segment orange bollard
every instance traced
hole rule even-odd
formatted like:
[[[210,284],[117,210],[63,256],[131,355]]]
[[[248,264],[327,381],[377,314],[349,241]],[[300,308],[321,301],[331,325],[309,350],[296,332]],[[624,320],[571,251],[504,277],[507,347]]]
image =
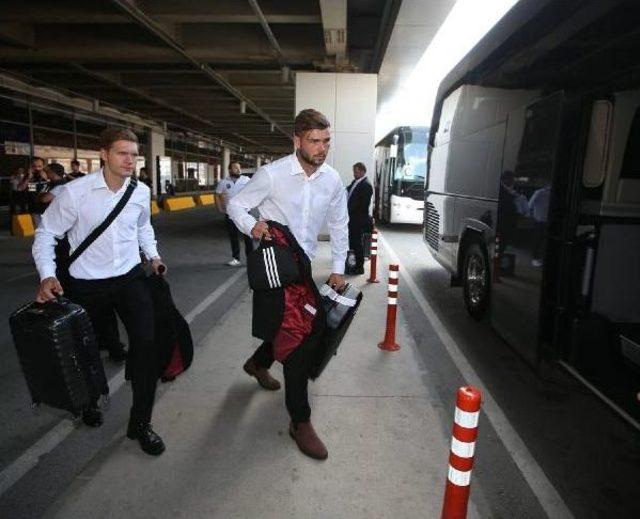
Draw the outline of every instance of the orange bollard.
[[[466,519],[470,490],[470,477],[474,460],[475,444],[478,432],[477,428],[481,401],[481,395],[479,391],[470,385],[458,389],[454,421],[453,433],[449,461],[449,467],[441,519]]]
[[[376,277],[377,265],[377,248],[378,250],[377,241],[377,230],[373,228],[371,239],[370,262],[370,276],[367,280],[368,283],[379,283]]]
[[[493,269],[493,283],[501,283],[500,276],[500,262],[501,258],[500,257],[501,253],[500,246],[500,235],[496,233],[495,242],[494,262]]]
[[[388,351],[396,351],[400,349],[400,346],[395,342],[396,322],[398,290],[399,266],[393,264],[389,266],[388,303],[385,338],[382,342],[378,344],[378,348]]]

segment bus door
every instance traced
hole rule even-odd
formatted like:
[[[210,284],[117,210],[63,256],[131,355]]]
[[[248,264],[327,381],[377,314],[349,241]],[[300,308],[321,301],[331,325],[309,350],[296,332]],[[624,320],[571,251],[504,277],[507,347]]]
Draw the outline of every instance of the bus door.
[[[379,217],[381,221],[388,222],[390,218],[391,202],[391,193],[393,178],[393,174],[395,167],[396,157],[392,155],[385,158],[380,181],[380,202],[379,211],[380,209]]]
[[[560,92],[530,104],[525,111],[524,130],[518,152],[515,171],[503,171],[500,181],[497,233],[500,239],[499,253],[496,257],[492,288],[491,317],[493,327],[533,365],[538,364],[540,332],[541,298],[547,238],[547,225],[564,99],[564,94]]]

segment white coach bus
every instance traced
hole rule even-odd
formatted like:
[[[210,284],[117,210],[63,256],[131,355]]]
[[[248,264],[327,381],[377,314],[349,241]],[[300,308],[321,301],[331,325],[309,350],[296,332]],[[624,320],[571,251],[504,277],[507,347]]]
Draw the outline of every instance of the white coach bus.
[[[453,284],[461,284],[468,312],[475,318],[489,317],[494,328],[534,366],[544,359],[556,360],[611,403],[627,420],[638,422],[640,411],[636,396],[640,388],[640,59],[640,2],[625,0],[559,2],[552,0],[520,0],[441,83],[432,120],[425,206],[424,238],[432,255],[452,274]]]

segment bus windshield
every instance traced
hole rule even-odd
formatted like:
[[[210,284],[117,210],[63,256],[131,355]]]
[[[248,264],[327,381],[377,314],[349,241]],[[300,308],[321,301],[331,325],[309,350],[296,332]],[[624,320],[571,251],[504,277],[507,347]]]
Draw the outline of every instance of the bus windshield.
[[[396,167],[394,174],[394,181],[419,182],[424,182],[426,174],[426,143],[415,142],[413,143],[406,143],[399,151]]]

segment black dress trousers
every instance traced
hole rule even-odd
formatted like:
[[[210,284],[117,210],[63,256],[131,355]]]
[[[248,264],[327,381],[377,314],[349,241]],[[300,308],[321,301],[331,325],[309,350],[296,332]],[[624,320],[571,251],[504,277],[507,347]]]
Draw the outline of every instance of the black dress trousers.
[[[157,353],[153,336],[154,326],[154,313],[151,295],[145,280],[145,274],[139,264],[125,275],[99,280],[91,280],[71,279],[72,295],[73,300],[84,307],[92,321],[101,322],[101,316],[115,309],[124,324],[129,341],[128,371],[131,377],[133,396],[133,403],[130,416],[132,421],[150,422],[151,418],[158,376],[158,368]]]

